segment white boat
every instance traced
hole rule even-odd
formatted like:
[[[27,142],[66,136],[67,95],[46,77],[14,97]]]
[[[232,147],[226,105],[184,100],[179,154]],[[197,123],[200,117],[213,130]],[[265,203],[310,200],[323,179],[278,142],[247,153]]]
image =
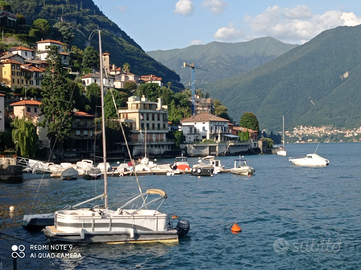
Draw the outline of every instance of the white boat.
[[[220,160],[215,158],[214,156],[207,156],[201,159],[202,162],[207,163],[213,166],[214,170],[213,171],[214,174],[218,174],[219,173],[223,170],[224,170],[224,166],[222,165]]]
[[[178,242],[180,236],[187,234],[190,227],[188,221],[184,220],[180,220],[175,228],[173,227],[166,214],[158,211],[167,196],[164,191],[157,189],[149,189],[145,192],[142,192],[138,180],[139,195],[132,198],[125,204],[113,210],[109,209],[108,204],[108,197],[107,174],[104,174],[104,193],[92,199],[87,202],[102,198],[104,199],[104,207],[95,206],[97,207],[55,211],[54,219],[54,226],[46,226],[43,233],[53,242],[83,243],[100,242],[112,243],[131,242]],[[105,123],[104,106],[103,71],[101,43],[100,30],[99,31],[99,50],[100,60],[102,115],[103,164],[106,164],[106,144]],[[160,203],[155,209],[151,209],[151,204]],[[125,137],[126,146],[128,147],[127,141]],[[152,199],[153,195],[157,197]]]
[[[285,149],[285,138],[284,123],[284,115],[283,118],[283,126],[282,141],[282,145],[280,149],[280,150],[277,151],[277,155],[282,156],[287,156],[287,151]]]
[[[103,164],[105,163],[99,163],[96,168],[98,168],[101,172],[102,174],[106,174],[106,173],[111,171],[112,167],[111,167],[110,163],[106,162],[108,163]]]
[[[234,160],[234,167],[228,170],[230,171],[228,172],[239,175],[250,176],[254,174],[255,173],[255,169],[247,164],[247,161],[244,159],[240,158]]]
[[[294,165],[301,166],[315,167],[322,166],[326,166],[329,164],[329,160],[318,155],[319,154],[314,153],[312,154],[308,154],[304,157],[298,158],[291,158],[288,160],[294,164]]]

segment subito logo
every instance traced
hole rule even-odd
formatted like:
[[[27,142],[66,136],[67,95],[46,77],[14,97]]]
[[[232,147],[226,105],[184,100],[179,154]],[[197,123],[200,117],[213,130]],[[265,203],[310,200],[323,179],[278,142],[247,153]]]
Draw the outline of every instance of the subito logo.
[[[278,254],[283,255],[281,254],[286,254],[289,249],[289,245],[288,241],[282,238],[279,238],[274,242],[273,247],[274,251]]]
[[[15,245],[14,244],[11,248],[13,252],[11,254],[12,258],[14,258],[14,259],[19,257],[20,258],[24,258],[25,256],[25,254],[24,249],[25,251],[25,246],[23,245],[18,245],[20,246]]]

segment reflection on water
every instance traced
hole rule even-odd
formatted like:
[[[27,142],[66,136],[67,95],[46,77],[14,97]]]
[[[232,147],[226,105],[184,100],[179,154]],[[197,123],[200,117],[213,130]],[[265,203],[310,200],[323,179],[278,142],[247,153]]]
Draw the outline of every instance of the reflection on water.
[[[74,204],[102,193],[103,189],[102,181],[88,181],[80,179],[76,181],[63,181],[59,179],[32,179],[16,185],[0,184],[0,223],[1,241],[0,256],[6,270],[12,267],[11,249],[12,245],[24,245],[26,249],[26,257],[17,261],[19,269],[154,269],[203,269],[207,268],[228,269],[252,269],[256,268],[271,269],[331,269],[360,268],[359,258],[361,233],[360,202],[359,198],[361,190],[359,178],[361,167],[360,144],[322,144],[317,148],[317,153],[330,160],[330,166],[322,168],[308,168],[296,167],[289,162],[288,158],[275,155],[246,156],[248,163],[257,170],[253,177],[244,177],[231,174],[219,174],[212,177],[203,177],[199,178],[189,175],[161,176],[143,176],[139,178],[143,190],[150,188],[159,188],[165,190],[169,198],[162,207],[162,211],[190,221],[191,229],[188,235],[180,241],[179,245],[169,246],[162,244],[123,244],[117,245],[99,244],[73,246],[72,253],[81,254],[81,258],[30,258],[30,245],[47,244],[47,240],[41,232],[29,232],[21,227],[22,216],[32,209],[33,213],[51,212],[70,204]],[[138,192],[136,181],[131,177],[109,177],[110,207],[116,207],[128,197]],[[296,252],[291,248],[298,244],[327,242],[328,238],[332,242],[342,242],[341,249],[337,252]],[[312,144],[286,145],[289,156],[301,156],[315,151],[316,145]],[[289,245],[289,250],[284,254],[278,254],[274,246],[278,239],[284,239]],[[232,168],[235,157],[220,157],[222,164]],[[242,233],[234,234],[229,230],[234,221],[242,228]],[[11,214],[9,208],[12,204],[17,209]],[[194,165],[198,159],[190,158],[189,162]],[[41,181],[39,193],[34,197]],[[172,160],[158,160],[159,163]]]

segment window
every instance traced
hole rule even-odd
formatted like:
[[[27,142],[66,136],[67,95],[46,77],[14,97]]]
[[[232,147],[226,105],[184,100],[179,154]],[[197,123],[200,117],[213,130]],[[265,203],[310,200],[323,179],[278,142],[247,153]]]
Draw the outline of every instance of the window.
[[[83,133],[83,135],[87,136],[88,135],[88,131],[86,130],[84,130]]]
[[[76,130],[76,136],[80,136],[80,130]]]
[[[27,113],[28,111],[30,114],[31,110],[29,106],[27,109]]]
[[[37,113],[37,108],[34,108],[34,113]]]

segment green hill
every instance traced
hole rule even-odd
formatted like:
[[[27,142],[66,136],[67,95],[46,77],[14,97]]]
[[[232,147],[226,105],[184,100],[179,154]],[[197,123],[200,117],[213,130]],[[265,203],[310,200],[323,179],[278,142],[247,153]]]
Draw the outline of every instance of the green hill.
[[[180,75],[182,84],[190,84],[191,78],[191,71],[187,68],[182,68],[184,62],[189,63],[193,63],[197,66],[207,70],[196,69],[196,89],[200,83],[209,83],[220,79],[227,78],[237,75],[256,68],[272,60],[293,48],[297,46],[283,43],[271,37],[267,37],[252,40],[248,42],[230,43],[212,42],[205,45],[195,45],[180,49],[166,50],[148,51],[147,53],[152,57],[166,66],[173,70]]]
[[[260,127],[279,132],[282,128],[282,115],[285,115],[286,130],[298,125],[313,126],[332,125],[339,127],[355,127],[361,125],[360,87],[361,83],[361,53],[361,26],[355,27],[340,27],[325,31],[310,41],[301,46],[299,46],[256,69],[243,74],[209,84],[200,86],[214,98],[219,98],[222,103],[228,107],[230,116],[238,122],[243,113],[249,111],[255,113],[260,123]]]
[[[180,76],[165,66],[159,63],[145,53],[137,43],[114,23],[107,18],[91,0],[54,0],[50,1],[46,0],[7,0],[15,14],[20,14],[25,16],[26,24],[31,25],[33,21],[39,18],[46,19],[53,25],[58,22],[66,22],[75,34],[75,38],[69,43],[69,48],[73,45],[83,49],[90,43],[93,47],[98,48],[98,41],[97,37],[89,38],[93,29],[102,29],[102,51],[111,53],[111,62],[118,66],[122,67],[124,63],[130,63],[131,72],[140,75],[148,75],[153,74],[162,78],[165,83],[172,82],[173,90],[178,91],[185,88],[180,82]]]

